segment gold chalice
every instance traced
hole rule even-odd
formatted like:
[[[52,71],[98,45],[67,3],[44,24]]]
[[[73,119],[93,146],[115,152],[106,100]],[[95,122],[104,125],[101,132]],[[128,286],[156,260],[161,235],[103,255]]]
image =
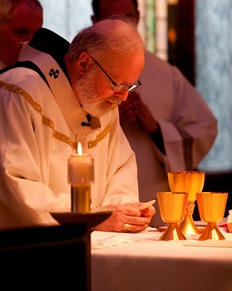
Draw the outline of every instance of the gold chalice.
[[[170,188],[172,192],[181,192],[181,191],[189,193],[185,216],[183,220],[180,224],[180,229],[184,235],[195,234],[200,234],[200,232],[197,228],[194,222],[192,217],[194,210],[196,198],[196,193],[202,191],[204,185],[205,179],[205,172],[201,171],[176,171],[174,172],[168,172],[168,179]]]
[[[161,216],[162,220],[168,224],[167,228],[163,234],[161,236],[159,240],[186,240],[186,238],[179,228],[178,223],[179,223],[184,219],[186,206],[188,197],[188,193],[180,192],[158,192],[157,194],[157,198]]]
[[[228,193],[224,192],[204,192],[200,193],[196,193],[198,207],[201,220],[202,220],[208,223],[205,229],[202,233],[198,240],[205,240],[209,239],[216,240],[225,240],[225,238],[218,228],[217,223],[221,221],[224,217]]]

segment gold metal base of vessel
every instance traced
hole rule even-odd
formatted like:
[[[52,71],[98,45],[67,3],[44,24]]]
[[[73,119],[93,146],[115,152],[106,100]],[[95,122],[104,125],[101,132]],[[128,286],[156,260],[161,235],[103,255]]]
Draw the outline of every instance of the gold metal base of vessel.
[[[216,223],[208,223],[201,235],[201,236],[197,239],[201,241],[209,239],[214,240],[225,240],[225,238],[223,234],[222,234],[218,228]]]
[[[180,230],[178,226],[178,224],[174,223],[169,223],[166,230],[165,231],[162,235],[159,240],[166,240],[164,241],[171,240],[186,240],[186,238],[182,232]]]
[[[200,234],[201,232],[196,226],[193,220],[192,215],[186,214],[184,220],[180,223],[179,227],[183,234],[185,235],[196,234]]]

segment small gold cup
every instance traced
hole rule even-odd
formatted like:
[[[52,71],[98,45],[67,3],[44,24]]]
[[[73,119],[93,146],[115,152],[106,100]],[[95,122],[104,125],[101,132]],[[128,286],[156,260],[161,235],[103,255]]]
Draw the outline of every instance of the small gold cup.
[[[159,240],[186,240],[186,238],[182,232],[179,228],[178,223],[179,223],[184,219],[187,201],[188,197],[188,193],[184,192],[158,192],[157,194],[157,198],[161,216],[162,220],[168,224],[167,228],[163,234],[161,236]]]
[[[225,240],[224,236],[220,231],[217,225],[217,223],[221,221],[224,217],[228,193],[224,192],[203,192],[199,193],[196,193],[198,207],[201,220],[207,222],[206,228],[205,229],[202,233],[198,239],[199,240],[201,241],[209,239],[214,240]]]

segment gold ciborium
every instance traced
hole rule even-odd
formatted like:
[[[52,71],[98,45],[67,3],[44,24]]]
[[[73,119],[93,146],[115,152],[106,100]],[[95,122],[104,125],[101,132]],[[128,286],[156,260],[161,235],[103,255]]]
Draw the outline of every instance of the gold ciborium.
[[[218,228],[217,223],[221,221],[224,217],[228,193],[224,192],[203,192],[201,193],[196,193],[198,207],[201,220],[205,221],[207,224],[205,229],[202,233],[200,237],[197,239],[201,241],[209,239],[216,240],[225,240],[225,238]]]
[[[197,228],[194,222],[192,217],[194,210],[196,198],[196,193],[202,191],[204,185],[205,179],[205,172],[201,171],[176,171],[174,172],[168,172],[168,179],[170,188],[172,192],[181,192],[181,191],[189,193],[185,216],[183,220],[180,224],[180,229],[184,235],[195,234],[200,234],[200,232]]]
[[[158,192],[157,194],[157,198],[160,211],[160,213],[162,220],[168,224],[167,228],[163,234],[161,236],[159,240],[186,240],[186,238],[179,228],[178,224],[184,219],[186,206],[188,197],[188,193],[180,192]]]

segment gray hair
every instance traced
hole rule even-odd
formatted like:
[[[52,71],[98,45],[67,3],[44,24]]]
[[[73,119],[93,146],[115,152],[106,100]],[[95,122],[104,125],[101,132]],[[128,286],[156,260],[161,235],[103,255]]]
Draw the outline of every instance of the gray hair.
[[[139,49],[144,50],[144,44],[142,39],[137,30],[136,25],[132,21],[125,17],[119,16],[121,17],[112,17],[108,19],[103,20],[91,26],[84,29],[78,33],[71,43],[68,52],[68,57],[71,62],[77,60],[79,56],[83,51],[88,52],[92,56],[100,60],[104,58],[107,54],[111,53],[112,56],[124,56],[135,53]]]
[[[16,4],[21,3],[22,3],[28,6],[32,11],[32,13],[34,9],[41,9],[41,12],[43,12],[43,8],[39,0],[0,0],[0,26],[5,24],[5,23],[11,19],[12,13]]]

